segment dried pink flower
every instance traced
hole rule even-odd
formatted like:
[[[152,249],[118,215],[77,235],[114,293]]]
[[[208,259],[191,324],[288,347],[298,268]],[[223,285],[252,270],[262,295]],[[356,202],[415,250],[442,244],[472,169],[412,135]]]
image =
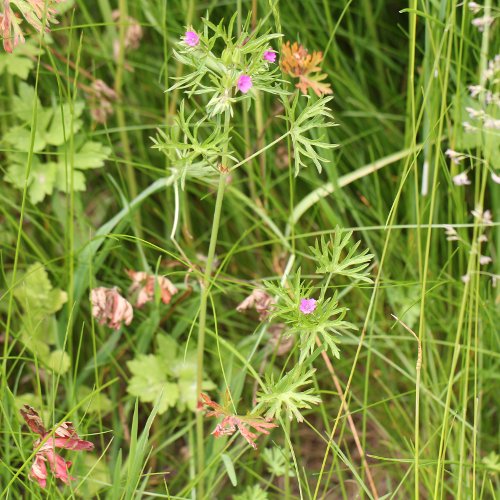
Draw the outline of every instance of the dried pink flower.
[[[198,45],[200,41],[200,37],[199,36],[195,31],[189,30],[185,32],[184,38],[184,42],[188,45],[192,47],[194,47]]]
[[[258,437],[258,433],[269,435],[269,430],[278,426],[270,420],[257,415],[245,415],[245,416],[233,414],[229,409],[229,394],[227,391],[225,405],[223,406],[211,400],[209,396],[203,393],[200,396],[200,400],[198,406],[200,410],[206,407],[211,408],[207,410],[206,417],[224,417],[217,425],[212,433],[215,437],[220,437],[233,435],[237,430],[253,449],[258,449],[255,441]],[[252,427],[256,432],[250,431]]]
[[[171,281],[164,277],[152,275],[144,272],[129,270],[127,273],[133,282],[129,289],[129,294],[133,295],[137,294],[135,303],[135,307],[141,308],[144,304],[153,300],[155,291],[155,283],[158,287],[161,295],[161,299],[164,304],[170,303],[171,297],[177,293],[178,289],[173,285]]]
[[[481,255],[479,259],[480,266],[481,265],[486,265],[492,262],[492,258],[489,256]]]
[[[133,310],[132,306],[125,298],[121,296],[117,288],[113,288],[97,287],[92,290],[90,298],[92,305],[92,315],[99,320],[99,324],[107,324],[110,328],[117,329],[121,328],[122,322],[126,325],[130,324],[133,318]]]
[[[143,33],[142,28],[138,20],[128,15],[125,21],[127,23],[127,27],[124,38],[123,47],[124,51],[130,51],[139,48]],[[118,61],[120,57],[121,42],[119,37],[113,41],[113,52],[115,60]],[[112,19],[116,22],[121,22],[121,14],[119,10],[114,10],[112,13]],[[127,63],[125,63],[125,68],[129,71],[133,71],[133,68]]]
[[[303,299],[301,300],[299,308],[302,313],[307,315],[313,313],[317,306],[317,301],[313,298],[309,299]]]
[[[271,49],[267,50],[266,50],[263,55],[263,59],[269,62],[274,63],[276,62],[276,52]]]
[[[274,299],[266,292],[260,289],[254,289],[250,295],[246,298],[238,305],[236,309],[238,312],[242,312],[248,309],[253,308],[259,313],[259,318],[261,321],[265,319],[269,316],[272,307],[274,303]]]
[[[249,75],[243,74],[238,78],[237,85],[238,89],[243,93],[246,94],[253,86],[252,79]]]
[[[56,453],[55,448],[59,448],[80,451],[90,451],[94,449],[93,443],[81,439],[78,435],[71,422],[65,422],[55,429],[53,433],[46,430],[40,417],[36,411],[28,405],[24,405],[20,412],[30,429],[41,436],[34,443],[34,447],[37,451],[29,475],[30,479],[37,481],[42,488],[46,488],[46,482],[48,475],[46,464],[48,462],[50,469],[56,478],[66,484],[75,479],[69,475],[69,469],[72,464]]]

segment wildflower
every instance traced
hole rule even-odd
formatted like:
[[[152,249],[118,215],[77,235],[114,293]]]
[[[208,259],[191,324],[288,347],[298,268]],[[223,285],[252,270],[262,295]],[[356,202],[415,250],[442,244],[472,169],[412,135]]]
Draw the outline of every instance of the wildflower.
[[[317,301],[313,298],[309,299],[302,299],[299,307],[300,311],[304,314],[309,314],[313,313],[317,306]]]
[[[453,183],[457,186],[471,185],[471,181],[469,180],[466,172],[463,172],[453,177]]]
[[[315,51],[310,55],[307,49],[295,42],[291,45],[290,42],[286,42],[282,47],[281,69],[294,78],[298,78],[299,82],[295,86],[300,89],[303,94],[307,94],[309,87],[320,97],[326,94],[333,94],[329,84],[322,82],[327,78],[326,74],[321,73],[321,63],[323,59],[323,53]]]
[[[452,161],[453,163],[457,164],[465,158],[465,155],[462,154],[449,148],[445,151],[445,155],[449,157]]]
[[[483,116],[484,116],[484,111],[480,110],[477,110],[471,107],[466,107],[465,109],[469,115],[471,119],[480,118]]]
[[[200,37],[199,36],[196,32],[192,31],[186,31],[184,37],[184,42],[188,45],[192,47],[194,47],[198,45],[200,41]]]
[[[486,115],[484,122],[484,127],[490,129],[496,129],[496,130],[500,129],[500,119],[495,119],[491,117],[487,116]]]
[[[488,210],[483,211],[480,207],[476,207],[475,209],[471,211],[471,213],[481,224],[486,225],[492,225],[492,217],[491,212],[492,211]]]
[[[276,55],[275,51],[271,50],[266,50],[263,55],[263,59],[269,62],[274,63],[276,62]]]
[[[488,237],[484,234],[483,234],[479,236],[477,240],[479,243],[483,243],[488,241]]]
[[[466,133],[467,132],[471,132],[475,130],[477,128],[473,126],[468,122],[466,121],[462,123],[463,127]]]
[[[447,240],[450,241],[457,241],[460,239],[457,232],[453,226],[449,225],[445,225],[445,233],[447,236]]]
[[[475,2],[468,2],[468,6],[470,11],[474,14],[476,14],[481,10],[482,6]]]
[[[135,303],[135,307],[141,308],[144,304],[153,300],[155,291],[155,285],[157,285],[161,295],[161,299],[164,304],[170,303],[172,296],[176,294],[178,290],[170,280],[162,276],[157,276],[142,272],[129,270],[127,273],[133,282],[129,289],[129,294],[133,295],[137,294]]]
[[[36,411],[28,405],[24,405],[20,412],[31,431],[41,435],[34,443],[34,449],[38,449],[29,475],[30,479],[37,481],[42,488],[46,488],[46,482],[48,475],[46,464],[48,462],[50,469],[55,477],[59,479],[66,484],[75,479],[69,475],[69,469],[72,464],[56,453],[55,448],[59,448],[77,451],[89,451],[94,449],[93,443],[80,439],[71,422],[64,422],[52,432],[46,430],[40,417]]]
[[[207,417],[223,417],[220,423],[218,423],[212,433],[216,438],[220,437],[233,435],[237,430],[253,449],[258,449],[255,441],[259,436],[255,433],[268,434],[270,429],[277,427],[270,419],[265,419],[258,415],[236,415],[229,410],[230,401],[229,394],[227,391],[224,406],[218,404],[211,400],[209,396],[203,393],[200,396],[200,400],[198,406],[200,410],[207,406],[209,408],[206,414]],[[255,432],[250,431],[253,428]]]
[[[470,85],[469,88],[468,86],[471,97],[473,98],[477,97],[484,89],[481,85]]]
[[[491,175],[492,180],[497,184],[500,184],[500,175],[495,174],[497,173],[492,172]]]
[[[492,262],[492,258],[489,256],[481,255],[479,259],[480,266],[481,265],[486,265]]]
[[[106,324],[111,328],[118,330],[123,322],[128,326],[133,318],[133,310],[132,306],[125,298],[121,296],[117,288],[113,288],[97,287],[92,289],[90,298],[92,305],[92,315],[99,320],[100,324]]]
[[[253,87],[252,78],[248,75],[242,74],[238,79],[237,86],[240,91],[245,94]]]
[[[94,92],[93,96],[95,101],[91,107],[91,115],[96,122],[101,123],[106,123],[108,117],[113,114],[113,108],[111,102],[115,101],[118,97],[115,91],[108,86],[103,80],[97,79],[92,83],[91,87]]]
[[[473,26],[477,27],[480,32],[483,32],[485,28],[489,26],[493,23],[494,19],[492,16],[484,15],[486,16],[475,18],[471,21],[471,22]]]
[[[123,50],[128,51],[135,50],[139,48],[143,33],[142,28],[138,20],[128,15],[125,21],[127,24],[127,29],[125,33],[123,44]],[[115,60],[118,61],[120,57],[121,43],[120,38],[115,38],[113,45],[113,52]],[[120,17],[121,15],[120,10],[114,10],[112,13],[112,19],[116,22],[121,21]],[[132,71],[132,67],[126,63],[125,67],[128,71]]]
[[[469,282],[470,280],[470,275],[468,274],[466,274],[461,277],[461,281],[465,284]]]
[[[238,312],[242,312],[246,310],[254,307],[258,314],[261,321],[267,318],[271,312],[271,308],[274,303],[274,299],[266,292],[262,290],[258,289],[254,289],[250,295],[246,298],[238,305],[236,309]]]

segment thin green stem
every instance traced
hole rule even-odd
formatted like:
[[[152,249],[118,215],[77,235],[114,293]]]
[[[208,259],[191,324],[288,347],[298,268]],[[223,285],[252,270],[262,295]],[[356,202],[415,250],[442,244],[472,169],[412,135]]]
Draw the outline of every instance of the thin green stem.
[[[208,253],[202,286],[200,304],[198,335],[197,354],[197,394],[199,395],[202,391],[204,352],[204,347],[205,341],[208,297],[210,292],[210,284],[214,262],[215,253],[220,223],[225,188],[229,171],[227,167],[227,163],[229,159],[228,150],[228,144],[226,143],[222,154],[221,171],[218,186]],[[196,420],[197,442],[197,455],[198,475],[202,475],[204,470],[204,439],[203,416],[201,412],[198,412]],[[204,496],[204,481],[200,479],[197,489],[198,498],[201,500]],[[224,130],[225,134],[229,133],[230,116],[230,112],[226,111],[225,115]]]

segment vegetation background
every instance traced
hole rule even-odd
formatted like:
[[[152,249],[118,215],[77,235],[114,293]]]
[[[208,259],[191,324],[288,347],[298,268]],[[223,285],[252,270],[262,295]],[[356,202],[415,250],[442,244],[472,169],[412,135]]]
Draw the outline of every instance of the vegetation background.
[[[498,289],[499,140],[498,9],[488,0],[477,8],[456,0],[246,1],[77,0],[59,4],[50,31],[41,36],[24,22],[26,43],[0,55],[0,167],[1,171],[0,236],[2,283],[0,293],[0,344],[2,349],[0,490],[5,498],[196,498],[385,498],[493,498],[499,493]],[[286,140],[271,144],[287,131],[280,100],[274,94],[257,94],[250,108],[236,104],[231,130],[233,154],[238,162],[264,149],[232,174],[225,195],[216,250],[216,270],[208,299],[207,336],[204,348],[205,390],[219,403],[228,387],[240,414],[252,409],[258,379],[272,373],[277,380],[299,361],[297,348],[281,354],[255,314],[236,312],[236,306],[263,280],[281,280],[291,251],[305,276],[319,287],[310,248],[321,235],[327,239],[347,229],[375,256],[369,270],[374,283],[336,279],[322,287],[339,292],[350,322],[359,327],[339,337],[340,359],[316,355],[312,386],[322,402],[302,411],[304,422],[282,420],[269,436],[260,436],[256,452],[240,437],[213,439],[214,419],[205,419],[202,472],[196,447],[196,325],[201,293],[198,279],[206,264],[217,188],[213,180],[189,178],[181,190],[165,184],[171,161],[152,145],[158,129],[168,131],[185,95],[179,90],[164,92],[187,69],[172,56],[187,27],[202,31],[202,17],[227,24],[234,13],[239,27],[251,13],[251,23],[324,54],[321,66],[334,93],[329,105],[338,126],[320,131],[324,141],[340,146],[323,151],[322,173],[311,164],[294,177],[293,150]],[[68,419],[96,448],[88,453],[67,452],[75,480],[64,486],[51,477],[45,490],[29,478],[35,437],[23,423],[18,411],[24,403],[36,407],[48,428]],[[167,306],[157,299],[135,312],[134,322],[115,331],[93,320],[88,295],[94,286],[117,286],[125,293],[131,282],[125,270],[140,270],[167,276],[179,290]],[[186,105],[203,113],[206,98],[196,95]],[[135,19],[140,26],[133,44],[127,37]],[[465,170],[470,185],[453,178]]]

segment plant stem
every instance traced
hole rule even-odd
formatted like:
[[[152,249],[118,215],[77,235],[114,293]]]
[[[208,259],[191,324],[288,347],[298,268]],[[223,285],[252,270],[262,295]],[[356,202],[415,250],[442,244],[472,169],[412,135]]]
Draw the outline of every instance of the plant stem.
[[[201,293],[199,319],[197,353],[197,393],[198,397],[202,393],[203,370],[204,350],[208,297],[210,290],[210,282],[213,266],[221,215],[222,206],[227,178],[229,171],[227,167],[228,155],[228,143],[226,143],[223,150],[220,175],[214,212],[212,228],[205,270],[203,280]],[[198,412],[196,418],[197,446],[197,455],[198,475],[202,476],[204,468],[204,440],[203,417],[202,413]],[[201,500],[204,495],[204,480],[200,479],[197,489],[197,498]],[[224,133],[228,133],[229,129],[230,115],[229,111],[226,111],[225,116],[224,129]]]

